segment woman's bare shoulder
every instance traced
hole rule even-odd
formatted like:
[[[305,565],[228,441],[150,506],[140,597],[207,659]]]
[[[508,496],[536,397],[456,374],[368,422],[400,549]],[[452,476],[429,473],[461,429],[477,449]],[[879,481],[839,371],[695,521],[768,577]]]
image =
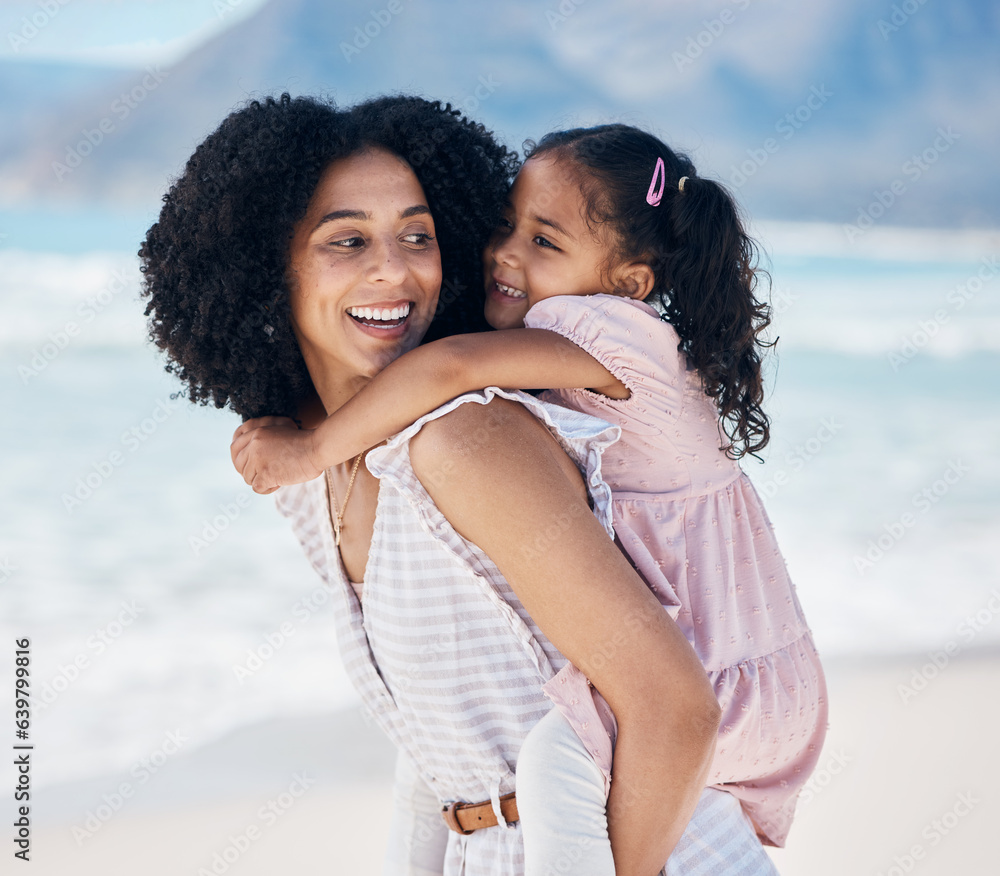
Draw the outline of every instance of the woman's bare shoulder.
[[[513,467],[550,470],[578,484],[581,498],[587,497],[583,479],[576,465],[559,445],[547,427],[523,405],[509,399],[495,397],[486,404],[471,403],[463,404],[444,415],[426,423],[410,441],[410,459],[417,477],[426,484],[430,482],[440,487],[448,483],[460,488],[464,477],[491,471],[499,478],[511,475]]]

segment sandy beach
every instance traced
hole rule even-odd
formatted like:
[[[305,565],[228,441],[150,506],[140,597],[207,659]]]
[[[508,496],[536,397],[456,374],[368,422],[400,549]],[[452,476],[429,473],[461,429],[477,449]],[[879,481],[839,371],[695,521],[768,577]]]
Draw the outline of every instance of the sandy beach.
[[[40,790],[36,796],[30,872],[38,876],[143,874],[153,876],[235,873],[245,876],[281,873],[380,875],[391,789],[392,747],[354,710],[322,717],[274,722],[246,728],[209,746],[177,757],[126,800],[115,800],[116,790],[128,776],[112,776]],[[819,768],[803,796],[788,848],[772,852],[782,876],[946,876],[988,876],[999,871],[991,850],[990,826],[1000,823],[1000,759],[994,748],[998,704],[982,692],[998,689],[1000,654],[986,651],[952,657],[940,668],[927,656],[841,660],[828,663],[833,722]]]
[[[990,876],[999,872],[990,834],[1000,820],[1000,756],[996,753],[995,730],[1000,708],[992,695],[1000,681],[1000,654],[991,650],[951,658],[939,669],[926,653],[907,657],[829,661],[827,667],[831,706],[831,727],[819,766],[799,803],[798,815],[787,848],[772,853],[782,876],[950,876]]]
[[[234,873],[243,876],[281,873],[380,874],[381,853],[386,841],[395,750],[378,728],[367,725],[357,709],[319,717],[271,722],[248,727],[205,747],[171,759],[143,785],[126,773],[40,790],[36,796],[37,827],[33,836],[30,872],[36,876],[114,876],[139,873],[155,876]],[[132,785],[132,795],[108,818],[122,783]]]

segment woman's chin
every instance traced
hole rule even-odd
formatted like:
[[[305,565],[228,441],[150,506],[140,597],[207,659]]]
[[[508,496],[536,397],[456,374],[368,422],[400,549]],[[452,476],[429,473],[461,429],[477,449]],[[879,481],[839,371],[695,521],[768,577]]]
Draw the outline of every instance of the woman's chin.
[[[356,347],[358,359],[357,363],[359,373],[372,378],[391,363],[419,345],[424,332],[404,331],[376,335],[370,332],[365,332]]]

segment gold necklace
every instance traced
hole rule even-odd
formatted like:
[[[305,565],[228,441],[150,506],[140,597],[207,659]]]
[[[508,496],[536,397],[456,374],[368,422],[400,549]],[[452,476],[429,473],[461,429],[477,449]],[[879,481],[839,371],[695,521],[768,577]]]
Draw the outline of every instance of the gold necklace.
[[[357,456],[353,464],[351,475],[345,495],[343,508],[340,507],[337,501],[330,468],[326,469],[326,477],[331,505],[330,510],[335,539],[335,545],[339,548],[341,541],[341,535],[344,515],[361,461],[368,451],[364,451]]]

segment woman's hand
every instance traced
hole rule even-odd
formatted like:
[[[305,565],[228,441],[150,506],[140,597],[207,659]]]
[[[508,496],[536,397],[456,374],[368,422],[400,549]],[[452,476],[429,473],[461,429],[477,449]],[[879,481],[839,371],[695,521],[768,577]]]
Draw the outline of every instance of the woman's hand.
[[[322,474],[323,468],[314,463],[314,430],[300,430],[294,420],[286,417],[263,417],[246,421],[235,431],[231,446],[231,456],[234,466],[247,483],[259,494],[270,494],[282,486],[306,482]]]

